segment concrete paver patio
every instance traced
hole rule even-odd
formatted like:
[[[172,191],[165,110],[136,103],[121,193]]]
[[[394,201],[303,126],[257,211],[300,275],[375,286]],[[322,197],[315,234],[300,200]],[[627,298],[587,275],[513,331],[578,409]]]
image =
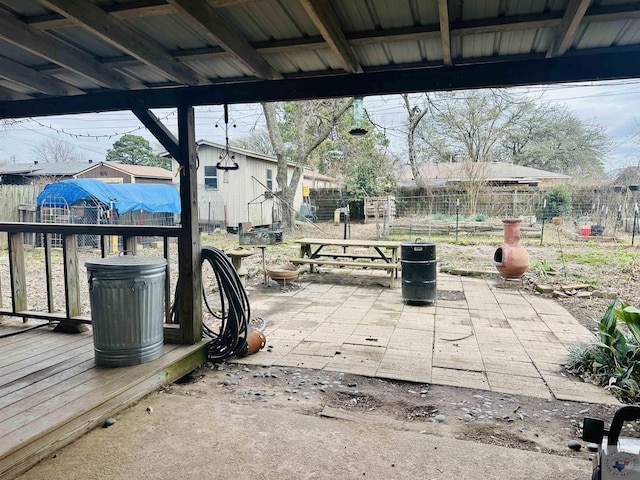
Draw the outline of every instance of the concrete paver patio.
[[[569,378],[562,373],[561,363],[566,359],[570,345],[590,339],[591,333],[554,300],[518,290],[499,288],[503,280],[470,278],[439,274],[437,281],[438,299],[435,305],[406,305],[402,298],[401,289],[320,283],[312,279],[301,283],[302,289],[283,293],[279,287],[250,292],[252,315],[267,318],[266,340],[273,350],[238,360],[243,363],[313,368],[400,380],[464,387],[545,398],[617,405],[617,400],[602,388]]]

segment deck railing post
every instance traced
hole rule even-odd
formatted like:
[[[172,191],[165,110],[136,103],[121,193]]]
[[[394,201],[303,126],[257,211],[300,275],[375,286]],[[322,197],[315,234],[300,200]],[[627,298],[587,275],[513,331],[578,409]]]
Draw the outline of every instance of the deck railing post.
[[[73,333],[78,333],[87,330],[87,326],[78,321],[70,320],[73,317],[79,316],[81,312],[79,285],[79,270],[77,250],[77,234],[63,234],[63,260],[64,272],[66,309],[67,319],[61,320],[60,324],[56,327],[55,331],[59,331]]]
[[[17,312],[27,310],[26,273],[24,257],[24,236],[23,232],[15,232],[9,234],[8,238],[10,269],[10,274],[12,297],[12,311]],[[27,318],[23,319],[26,323]]]

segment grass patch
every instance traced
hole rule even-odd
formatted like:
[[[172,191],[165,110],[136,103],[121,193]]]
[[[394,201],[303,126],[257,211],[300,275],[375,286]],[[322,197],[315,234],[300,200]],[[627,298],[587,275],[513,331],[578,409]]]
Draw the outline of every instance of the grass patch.
[[[638,254],[633,252],[617,250],[600,250],[574,251],[565,251],[564,255],[566,262],[581,265],[585,265],[597,267],[620,265],[627,265],[638,260]]]

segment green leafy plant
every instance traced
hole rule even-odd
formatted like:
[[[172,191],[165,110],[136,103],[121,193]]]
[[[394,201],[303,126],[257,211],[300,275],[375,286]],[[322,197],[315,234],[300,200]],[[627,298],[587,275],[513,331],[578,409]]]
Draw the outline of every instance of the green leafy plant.
[[[640,395],[640,310],[623,301],[619,308],[617,297],[607,308],[597,326],[598,334],[595,342],[580,344],[570,349],[569,359],[565,366],[570,371],[579,375],[585,379],[609,389],[619,398],[624,401],[637,401]],[[627,336],[618,326],[618,320],[626,324],[631,335]]]
[[[554,269],[549,263],[547,259],[543,259],[541,260],[537,260],[532,263],[531,268],[539,278],[546,278]]]
[[[482,222],[486,221],[486,216],[483,214],[476,214],[474,217],[474,221],[478,222]]]

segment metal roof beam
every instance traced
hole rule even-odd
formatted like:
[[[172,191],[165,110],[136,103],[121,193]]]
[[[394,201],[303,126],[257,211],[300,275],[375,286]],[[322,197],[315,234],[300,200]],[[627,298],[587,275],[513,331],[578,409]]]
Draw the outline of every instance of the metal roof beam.
[[[452,61],[450,39],[450,32],[449,21],[448,4],[448,0],[438,0],[438,6],[440,29],[440,35],[442,47],[443,59],[444,64],[448,66],[452,66]]]
[[[342,27],[335,12],[332,8],[328,0],[300,0],[301,4],[333,52],[337,57],[343,69],[349,73],[361,73],[363,70],[352,49],[342,29]]]
[[[91,56],[73,47],[62,41],[26,24],[11,14],[0,11],[0,37],[10,43],[88,78],[104,87],[118,89],[141,89],[146,87],[142,84],[114,70],[103,65]]]
[[[169,0],[171,4],[191,21],[201,26],[207,36],[222,47],[250,70],[257,76],[264,79],[283,79],[282,74],[267,62],[244,37],[239,34],[218,12],[205,1],[197,0]]]
[[[57,96],[75,95],[84,94],[85,92],[79,89],[74,86],[49,75],[37,71],[0,54],[0,76],[31,88],[45,94]]]
[[[610,49],[601,49],[601,53],[573,55],[548,59],[528,59],[459,65],[454,68],[441,67],[405,69],[355,75],[341,75],[285,80],[252,82],[194,87],[169,88],[139,91],[127,91],[96,93],[71,97],[0,102],[0,119],[104,111],[130,110],[134,108],[174,108],[178,105],[207,105],[300,100],[361,95],[372,95],[514,86],[614,79],[640,78],[640,64],[637,50],[625,50],[619,53],[612,53]]]
[[[84,28],[108,43],[126,52],[146,64],[153,67],[176,82],[188,85],[203,85],[208,84],[209,80],[203,77],[178,60],[174,58],[165,50],[158,45],[109,14],[93,3],[80,0],[40,0],[40,3],[66,17],[75,19]]]
[[[546,57],[550,58],[554,56],[560,56],[564,54],[570,46],[577,32],[579,26],[592,0],[570,0],[559,26],[557,34],[548,51]]]

